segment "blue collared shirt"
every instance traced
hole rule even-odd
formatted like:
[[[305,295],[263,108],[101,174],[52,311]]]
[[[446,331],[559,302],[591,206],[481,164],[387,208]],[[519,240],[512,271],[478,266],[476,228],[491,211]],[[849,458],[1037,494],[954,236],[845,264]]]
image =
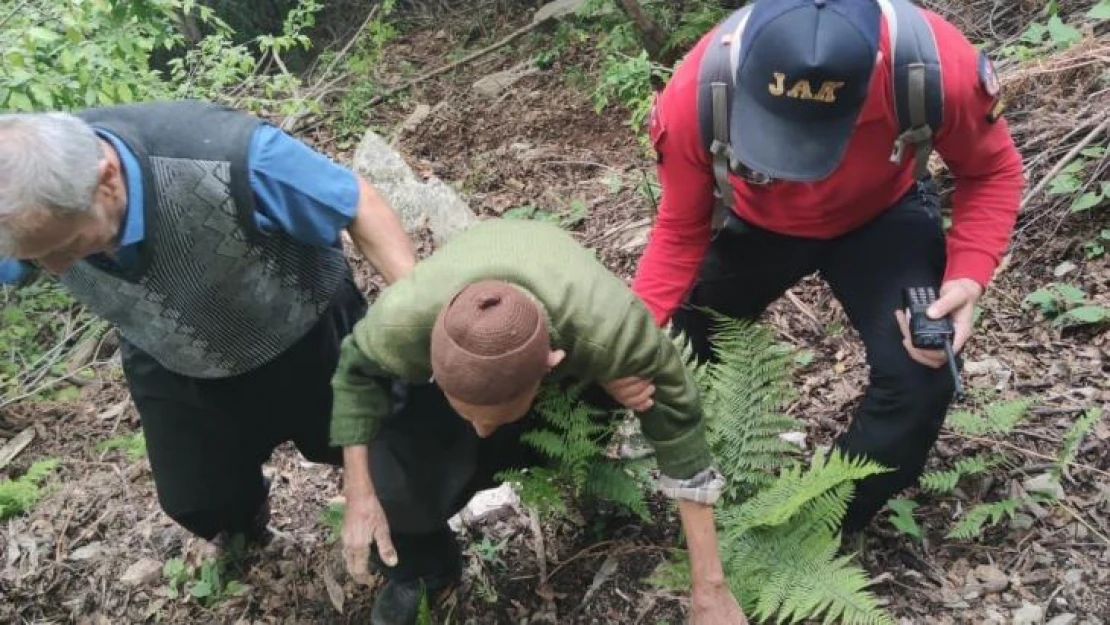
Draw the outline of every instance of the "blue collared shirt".
[[[259,228],[268,232],[281,231],[306,244],[321,246],[339,246],[340,232],[351,223],[357,210],[359,195],[358,183],[354,173],[272,125],[263,124],[253,133],[248,154],[248,174],[256,205],[254,221]],[[96,133],[113,144],[120,156],[128,192],[127,206],[114,261],[101,253],[88,258],[92,262],[117,264],[125,270],[138,261],[138,245],[145,239],[144,192],[141,173],[136,157],[117,137],[98,129]],[[0,258],[0,284],[17,284],[29,269],[25,264],[15,259]]]

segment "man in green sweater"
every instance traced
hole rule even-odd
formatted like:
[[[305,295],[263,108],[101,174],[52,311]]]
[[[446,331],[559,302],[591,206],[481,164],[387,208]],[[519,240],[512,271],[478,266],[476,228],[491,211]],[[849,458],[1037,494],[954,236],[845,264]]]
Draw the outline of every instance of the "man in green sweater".
[[[463,232],[416,267],[410,275],[386,289],[344,342],[333,382],[332,443],[343,447],[346,508],[342,541],[348,570],[357,579],[364,579],[370,556],[388,581],[374,604],[373,625],[413,624],[422,587],[431,595],[460,578],[462,556],[446,521],[478,490],[492,486],[495,472],[529,462],[519,438],[540,384],[546,379],[596,383],[637,414],[658,461],[661,490],[677,500],[692,564],[692,624],[735,625],[746,620],[725,583],[711,509],[724,482],[711,465],[697,389],[675,346],[635,295],[566,232],[550,224],[492,219]]]

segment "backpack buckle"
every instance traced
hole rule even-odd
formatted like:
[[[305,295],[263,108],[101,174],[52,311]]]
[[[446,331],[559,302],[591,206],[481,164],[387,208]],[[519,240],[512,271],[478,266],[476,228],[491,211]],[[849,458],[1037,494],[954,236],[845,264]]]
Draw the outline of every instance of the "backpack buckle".
[[[894,164],[898,164],[902,162],[905,147],[905,143],[901,137],[895,140],[893,148],[889,158],[889,161]]]

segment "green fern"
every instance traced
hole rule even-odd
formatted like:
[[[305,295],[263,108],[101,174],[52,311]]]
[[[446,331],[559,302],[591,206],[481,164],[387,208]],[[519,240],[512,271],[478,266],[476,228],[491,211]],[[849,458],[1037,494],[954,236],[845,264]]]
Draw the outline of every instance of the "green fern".
[[[796,420],[780,412],[791,394],[790,378],[792,358],[790,353],[779,349],[773,334],[765,328],[749,322],[726,318],[710,312],[714,328],[713,350],[716,358],[713,362],[693,367],[692,372],[701,390],[708,429],[708,442],[718,467],[729,478],[724,497],[730,501],[740,501],[773,482],[777,471],[791,464],[795,448],[778,436],[797,427]]]
[[[1006,435],[1011,433],[1017,425],[1027,414],[1033,403],[1033,399],[1025,398],[1019,398],[1009,401],[992,403],[981,413],[975,413],[968,411],[963,411],[952,414],[947,421],[948,425],[955,431],[961,434],[972,436],[980,436],[986,434]]]
[[[515,485],[523,503],[543,515],[564,514],[568,509],[568,501],[586,494],[622,505],[644,519],[648,518],[643,481],[623,463],[606,457],[604,443],[617,427],[614,418],[597,419],[604,414],[579,399],[581,388],[561,389],[554,385],[544,385],[533,408],[544,425],[521,436],[522,442],[537,450],[550,461],[550,467],[505,471],[497,475],[498,479]]]
[[[28,512],[35,506],[45,493],[41,485],[58,465],[58,460],[53,459],[35,461],[23,476],[14,480],[6,479],[0,481],[0,520]]]
[[[949,493],[955,489],[962,478],[969,476],[985,473],[993,468],[1003,464],[1006,460],[1004,456],[993,454],[979,454],[966,458],[960,458],[952,469],[946,470],[929,472],[923,475],[920,480],[920,485],[922,489],[940,494]]]
[[[1023,503],[1020,499],[1009,498],[996,502],[978,505],[972,509],[948,532],[947,537],[959,539],[972,539],[981,535],[985,525],[994,526],[1006,518],[1012,518]]]
[[[1062,475],[1068,465],[1075,461],[1081,443],[1084,438],[1103,417],[1103,410],[1097,407],[1090,409],[1082,416],[1076,420],[1066,433],[1063,439],[1062,447],[1052,472],[1057,479]]]

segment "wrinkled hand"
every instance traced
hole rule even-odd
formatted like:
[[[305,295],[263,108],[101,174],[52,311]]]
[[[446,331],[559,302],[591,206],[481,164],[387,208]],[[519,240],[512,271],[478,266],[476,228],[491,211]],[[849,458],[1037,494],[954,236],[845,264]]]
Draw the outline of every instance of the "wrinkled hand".
[[[726,585],[721,584],[710,586],[703,590],[694,589],[692,596],[692,606],[690,620],[690,625],[747,625],[748,621],[738,603]]]
[[[376,542],[379,554],[386,565],[394,567],[397,563],[397,556],[391,538],[389,526],[383,509],[375,494],[368,493],[355,497],[349,497],[346,504],[342,537],[344,558],[348,572],[356,581],[365,585],[370,583],[368,567],[371,545]]]
[[[654,404],[652,399],[655,389],[654,385],[649,381],[639,377],[626,377],[602,383],[603,388],[619,403],[626,408],[639,412],[645,411],[651,408]]]
[[[929,307],[927,314],[935,320],[950,314],[955,331],[953,339],[953,352],[958,354],[971,335],[974,310],[975,305],[983,293],[983,288],[974,280],[962,278],[946,282],[941,286],[937,300]],[[903,338],[903,344],[912,359],[924,365],[936,368],[943,367],[946,363],[946,355],[943,350],[924,350],[913,347],[910,336],[908,321],[903,310],[899,309],[895,313]]]

